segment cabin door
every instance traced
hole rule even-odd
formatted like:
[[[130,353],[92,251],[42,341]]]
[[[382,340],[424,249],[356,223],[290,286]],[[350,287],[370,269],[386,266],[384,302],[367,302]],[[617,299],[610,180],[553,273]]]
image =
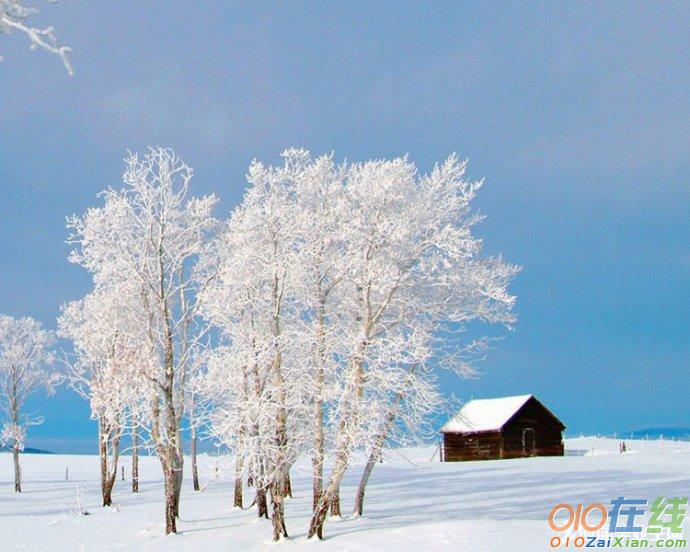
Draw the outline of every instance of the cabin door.
[[[522,438],[523,452],[525,456],[534,456],[536,447],[535,438],[535,433],[532,428],[523,429]]]

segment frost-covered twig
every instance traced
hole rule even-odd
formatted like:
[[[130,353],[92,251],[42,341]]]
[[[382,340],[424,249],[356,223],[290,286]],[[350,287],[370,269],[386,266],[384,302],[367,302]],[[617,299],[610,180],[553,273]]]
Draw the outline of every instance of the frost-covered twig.
[[[31,49],[40,48],[50,53],[58,56],[62,61],[68,73],[73,75],[73,68],[69,59],[71,48],[60,45],[52,27],[40,29],[26,24],[26,20],[30,15],[34,14],[39,10],[27,6],[18,0],[0,0],[0,32],[9,32],[12,30],[17,30],[27,35],[31,42]]]

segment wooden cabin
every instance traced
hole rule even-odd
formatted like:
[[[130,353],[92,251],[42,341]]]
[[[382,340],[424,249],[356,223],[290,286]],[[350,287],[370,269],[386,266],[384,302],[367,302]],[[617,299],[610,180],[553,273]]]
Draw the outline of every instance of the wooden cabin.
[[[517,396],[470,401],[451,419],[440,429],[443,436],[442,461],[486,460],[538,456],[562,456],[564,452],[562,433],[565,429],[564,425],[557,417],[532,395]]]

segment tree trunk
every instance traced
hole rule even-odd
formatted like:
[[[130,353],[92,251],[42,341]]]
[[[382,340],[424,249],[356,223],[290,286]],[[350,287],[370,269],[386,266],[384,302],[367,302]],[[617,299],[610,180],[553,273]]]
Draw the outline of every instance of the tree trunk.
[[[287,497],[292,498],[292,495],[291,480],[289,471],[287,471],[285,475],[284,488],[284,496]]]
[[[321,455],[315,454],[312,459],[313,475],[313,488],[312,511],[316,509],[321,498],[323,490],[323,458]]]
[[[197,457],[197,439],[196,428],[192,425],[191,432],[191,457],[192,465],[193,487],[195,491],[199,491],[200,489],[198,472]]]
[[[255,501],[257,506],[258,518],[264,517],[268,520],[268,511],[266,495],[265,489],[258,487],[256,491],[256,496]]]
[[[330,507],[334,498],[338,493],[340,484],[347,467],[348,456],[345,449],[341,449],[336,456],[336,462],[329,480],[322,494],[321,499],[311,518],[307,535],[307,538],[311,538],[316,535],[319,539],[323,539],[323,526]]]
[[[159,264],[160,286],[159,298],[161,302],[164,325],[164,336],[163,340],[165,376],[165,383],[160,387],[165,424],[165,435],[157,433],[154,437],[161,454],[164,467],[166,506],[166,534],[176,533],[176,520],[179,516],[179,505],[183,479],[183,468],[184,460],[180,430],[180,423],[184,413],[184,390],[180,397],[176,397],[176,374],[184,381],[184,367],[175,366],[175,348],[173,334],[173,324],[165,288],[165,282],[162,249],[159,249],[158,264]],[[182,375],[177,374],[178,370],[182,370]]]
[[[324,425],[323,421],[324,415],[323,397],[324,393],[324,374],[325,340],[324,335],[325,317],[324,313],[325,307],[325,300],[320,290],[321,295],[318,312],[319,312],[316,334],[317,346],[317,366],[315,382],[314,405],[314,451],[312,459],[312,468],[313,488],[312,511],[316,509],[321,497],[323,490],[323,478],[324,444],[325,440],[324,433]]]
[[[238,430],[238,437],[237,446],[235,452],[235,471],[234,494],[234,507],[243,509],[243,481],[244,459],[244,449],[245,433],[246,427],[244,423],[240,423]],[[243,366],[242,371],[243,376],[242,378],[241,397],[243,401],[247,401],[249,397],[249,376],[247,366]],[[251,468],[247,485],[251,486]],[[251,459],[248,466],[251,467]]]
[[[99,422],[99,451],[101,470],[101,485],[103,506],[107,507],[112,505],[112,490],[114,486],[117,475],[117,468],[119,456],[119,443],[121,434],[121,430],[117,425],[114,429],[108,422],[107,424],[102,418]],[[112,462],[109,467],[109,456],[112,456]]]
[[[15,481],[15,493],[21,493],[21,471],[19,461],[19,456],[20,452],[19,447],[19,442],[17,441],[13,448],[14,473]]]
[[[177,532],[176,525],[176,516],[175,493],[174,489],[175,485],[175,477],[174,468],[170,465],[165,465],[164,468],[165,506],[166,535],[168,534]]]
[[[183,472],[184,458],[180,428],[180,416],[183,414],[177,410],[175,401],[174,392],[172,364],[172,352],[170,352],[169,369],[167,376],[168,380],[168,385],[164,397],[164,402],[166,409],[166,437],[165,448],[167,449],[168,463],[171,474],[171,486],[169,490],[172,496],[165,502],[170,502],[172,509],[172,514],[175,518],[179,518],[179,509],[183,478]]]
[[[163,462],[164,479],[165,503],[166,534],[177,533],[176,520],[179,516],[179,501],[181,492],[182,478],[181,474],[183,467],[177,446],[169,442],[165,447],[166,451],[165,458]]]
[[[243,508],[243,483],[242,479],[243,461],[241,456],[238,450],[238,454],[236,456],[235,471],[234,494],[234,507]]]
[[[14,367],[12,367],[12,374],[11,378],[12,384],[7,396],[9,403],[9,412],[14,432],[13,455],[15,490],[16,493],[21,493],[21,471],[19,459],[20,451],[23,447],[20,423],[19,424],[20,414],[20,404],[18,386],[20,376],[16,372]]]
[[[273,540],[278,541],[282,538],[288,538],[288,534],[286,529],[284,515],[284,490],[286,483],[283,481],[277,481],[271,488],[272,515],[271,517],[273,529]]]
[[[399,405],[403,398],[406,391],[404,388],[398,392],[388,412],[383,428],[375,438],[371,453],[364,470],[357,491],[353,515],[361,516],[363,512],[365,490],[376,463],[381,460],[381,454],[384,445],[397,416]],[[413,367],[410,372],[414,374],[416,367]]]
[[[113,489],[116,477],[116,471],[113,471],[106,481],[103,491],[103,506],[112,506],[112,489]]]
[[[101,491],[103,495],[103,506],[111,506],[113,502],[112,496],[117,476],[117,463],[120,456],[120,437],[122,434],[122,430],[118,423],[115,427],[101,419],[99,426],[99,431],[100,443],[99,450],[101,458]],[[109,463],[109,457],[113,460]]]
[[[110,506],[112,498],[106,495],[106,491],[108,475],[107,442],[106,441],[107,437],[105,433],[105,423],[101,418],[99,421],[99,449],[100,469],[100,473],[102,497],[103,506]]]
[[[323,386],[323,370],[319,370],[317,374],[317,397],[315,401],[314,422],[314,451],[312,459],[312,469],[313,489],[312,510],[314,511],[319,503],[323,490],[324,437],[323,414],[323,402],[321,397]]]
[[[363,512],[364,496],[367,483],[378,459],[374,452],[372,452],[368,460],[362,475],[358,488],[355,500],[354,515],[361,516]]]
[[[342,517],[341,511],[339,487],[337,487],[334,492],[330,502],[330,513],[331,517]]]
[[[253,480],[253,484],[256,490],[255,502],[257,506],[257,514],[259,518],[264,517],[267,519],[269,518],[266,494],[264,472],[264,466],[260,461],[256,467],[257,470],[254,475]]]
[[[165,534],[177,533],[176,524],[176,513],[177,507],[175,493],[176,485],[175,476],[174,453],[177,447],[171,441],[176,433],[176,420],[170,418],[170,413],[174,413],[171,393],[168,388],[163,390],[160,397],[157,390],[153,392],[151,398],[151,414],[152,418],[151,435],[156,447],[156,451],[160,461],[164,477],[165,514]],[[162,435],[161,398],[163,398],[166,409],[166,426],[167,436]],[[167,376],[171,382],[170,371]]]
[[[179,515],[179,501],[181,492],[183,476],[183,456],[180,449],[180,442],[179,427],[173,404],[172,393],[167,390],[163,396],[166,409],[166,435],[162,436],[156,422],[152,426],[152,436],[157,444],[157,449],[164,474],[165,512],[166,534],[176,533],[176,519]],[[154,412],[154,420],[160,421],[160,412]]]
[[[182,452],[176,448],[174,455],[174,500],[175,516],[179,519],[179,507],[182,487],[183,479],[183,468],[184,458]]]
[[[281,453],[278,458],[277,475],[275,479],[270,486],[270,490],[272,509],[273,541],[277,541],[284,537],[288,538],[284,516],[284,501],[289,484],[288,479],[288,470],[284,453],[287,438],[285,432],[285,412],[280,412],[278,420],[278,430],[277,443]]]
[[[138,430],[136,426],[132,429],[132,493],[139,493],[139,470],[138,439]]]

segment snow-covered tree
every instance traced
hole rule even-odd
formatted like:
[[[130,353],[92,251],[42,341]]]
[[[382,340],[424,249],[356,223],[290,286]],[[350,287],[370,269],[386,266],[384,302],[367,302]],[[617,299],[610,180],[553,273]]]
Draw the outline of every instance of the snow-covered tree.
[[[145,327],[154,360],[143,377],[151,385],[149,431],[162,466],[165,482],[166,514],[166,533],[175,532],[182,481],[183,456],[181,430],[186,402],[186,387],[193,367],[190,363],[203,332],[195,323],[197,283],[192,277],[195,262],[215,224],[211,215],[216,199],[212,196],[197,199],[188,197],[189,184],[194,172],[171,149],[151,148],[142,158],[132,153],[126,160],[126,169],[123,176],[125,187],[118,190],[110,188],[103,193],[104,206],[90,209],[83,217],[72,217],[68,224],[72,231],[71,242],[75,247],[70,257],[71,262],[82,265],[93,274],[95,289],[116,288],[135,281],[135,297],[144,313]]]
[[[153,359],[150,353],[151,348],[144,330],[146,321],[135,292],[136,288],[131,285],[126,287],[100,288],[81,300],[64,305],[58,323],[59,335],[72,341],[74,354],[67,364],[66,380],[72,388],[89,401],[93,418],[98,421],[102,500],[104,506],[112,505],[112,490],[116,479],[121,439],[128,425],[134,434],[139,430],[141,411],[148,396],[148,386],[143,376],[150,371]]]
[[[307,390],[312,410],[313,435],[311,444],[313,492],[312,504],[315,509],[321,498],[323,483],[323,468],[327,443],[326,412],[337,391],[335,380],[338,352],[342,351],[343,323],[339,308],[350,264],[346,254],[345,236],[341,231],[349,214],[344,183],[346,167],[335,166],[331,156],[324,156],[312,161],[307,151],[289,150],[284,154],[286,169],[291,170],[298,215],[294,221],[299,235],[296,241],[299,275],[293,279],[295,286],[293,294],[296,306],[300,313],[295,319],[297,326],[295,333],[298,342],[296,349],[300,351],[311,386]],[[338,514],[339,502],[333,502],[334,513]]]
[[[52,27],[40,28],[32,26],[27,20],[39,11],[34,7],[30,6],[27,2],[18,0],[0,0],[0,33],[8,33],[15,30],[25,34],[30,39],[31,49],[39,48],[58,56],[62,61],[69,74],[73,74],[73,69],[69,59],[69,55],[71,51],[69,47],[60,45]]]
[[[469,206],[481,184],[464,180],[465,165],[452,156],[428,175],[419,176],[414,164],[403,158],[386,161],[373,161],[349,166],[346,185],[351,214],[342,228],[350,261],[349,290],[340,306],[350,319],[350,346],[341,372],[342,392],[334,408],[337,427],[333,455],[333,466],[321,499],[310,521],[308,536],[321,535],[329,504],[337,493],[352,451],[364,441],[371,443],[369,427],[372,421],[379,434],[392,414],[389,405],[395,402],[395,394],[405,389],[405,377],[413,367],[428,367],[434,354],[443,355],[443,365],[454,366],[451,352],[459,333],[469,321],[478,319],[493,323],[510,323],[514,319],[510,312],[515,298],[507,294],[507,285],[517,269],[501,260],[481,257],[481,242],[470,233],[478,219]],[[417,368],[416,377],[429,372]],[[434,397],[425,392],[418,397]]]
[[[246,195],[243,204],[235,210],[225,230],[211,248],[212,252],[204,262],[203,276],[214,275],[201,297],[204,315],[223,331],[231,344],[232,354],[238,359],[229,375],[234,400],[253,401],[253,406],[238,404],[225,410],[230,417],[224,421],[216,419],[216,428],[228,427],[228,420],[241,411],[250,417],[238,422],[245,433],[241,448],[235,445],[241,441],[235,430],[223,439],[234,443],[236,454],[244,456],[243,465],[252,470],[252,480],[259,494],[256,500],[261,504],[265,492],[270,493],[274,536],[276,540],[287,535],[283,504],[289,488],[289,470],[297,455],[301,442],[291,428],[299,427],[303,404],[292,390],[300,385],[303,367],[294,356],[285,353],[291,342],[285,330],[294,326],[288,321],[295,312],[289,308],[290,279],[294,274],[294,200],[289,173],[256,163],[250,167],[248,178],[252,186]],[[253,391],[244,395],[238,393],[245,385]],[[215,388],[228,387],[228,383],[213,382]]]
[[[4,416],[4,423],[2,433],[2,442],[12,447],[14,464],[15,492],[21,492],[21,473],[18,454],[24,449],[27,427],[43,422],[41,417],[28,414],[23,411],[27,398],[38,389],[43,388],[51,391],[56,381],[55,374],[48,370],[54,359],[54,354],[50,349],[54,342],[54,335],[49,331],[45,330],[39,322],[27,317],[18,319],[0,314],[0,407]]]

